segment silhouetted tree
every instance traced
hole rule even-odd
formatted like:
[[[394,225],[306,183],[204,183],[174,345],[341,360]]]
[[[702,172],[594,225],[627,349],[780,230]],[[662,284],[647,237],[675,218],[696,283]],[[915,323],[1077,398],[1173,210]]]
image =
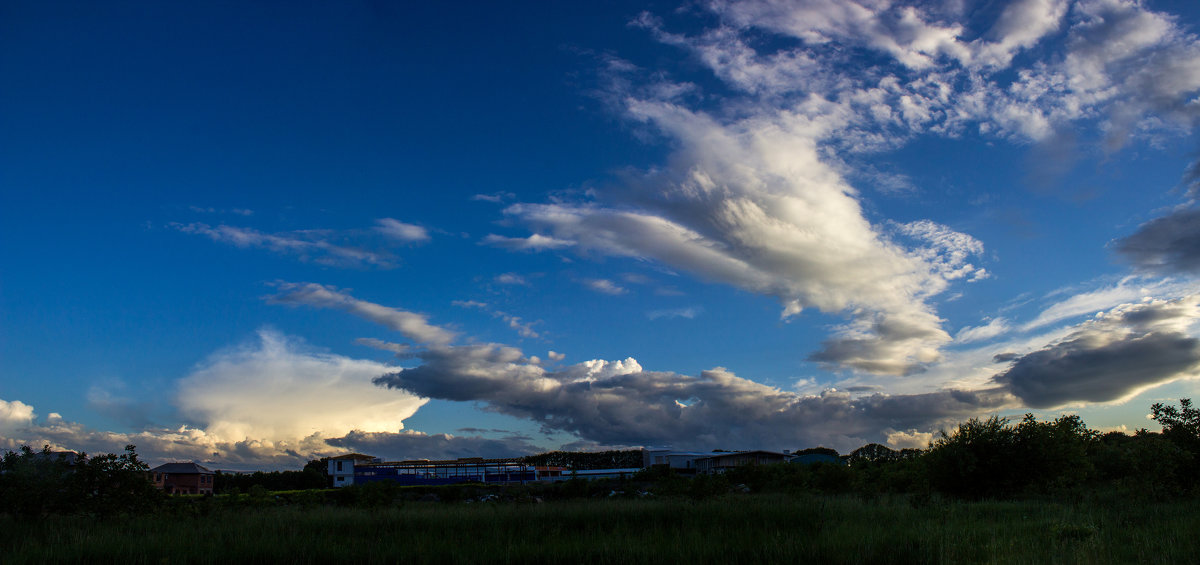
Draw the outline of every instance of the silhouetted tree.
[[[47,445],[37,453],[28,446],[22,446],[17,452],[9,451],[4,454],[0,467],[0,510],[24,517],[36,517],[48,513],[64,513],[74,508],[68,486],[77,455],[64,453],[54,454]]]
[[[849,458],[851,464],[888,461],[892,461],[900,458],[900,453],[883,445],[876,443],[872,443],[863,446],[851,452]]]
[[[148,467],[139,460],[134,445],[127,445],[122,455],[103,454],[90,458],[85,454],[69,452],[55,453],[46,446],[39,453],[24,445],[18,452],[7,451],[0,463],[0,510],[27,517],[34,517],[46,514],[85,514],[101,516],[140,511],[152,508],[161,500],[161,495],[148,478]]]
[[[960,425],[953,433],[941,432],[939,437],[933,442],[926,458],[929,479],[933,488],[952,495],[975,498],[995,496],[1012,491],[1012,473],[1008,470],[1014,459],[1015,434],[1008,424],[1007,419],[994,416],[986,420],[972,419]]]
[[[1162,433],[1163,437],[1190,454],[1190,460],[1185,481],[1189,487],[1200,487],[1200,409],[1194,408],[1190,399],[1184,398],[1179,401],[1180,407],[1156,403],[1151,406],[1151,417],[1163,427]]]
[[[838,451],[834,449],[825,447],[814,447],[812,448],[807,448],[799,450],[792,454],[798,456],[802,455],[813,454],[826,455],[834,457],[841,457]]]
[[[134,445],[127,445],[123,454],[103,454],[90,458],[83,457],[77,462],[72,479],[74,495],[81,511],[102,516],[141,511],[154,507],[162,495],[149,479],[149,466],[139,459]]]

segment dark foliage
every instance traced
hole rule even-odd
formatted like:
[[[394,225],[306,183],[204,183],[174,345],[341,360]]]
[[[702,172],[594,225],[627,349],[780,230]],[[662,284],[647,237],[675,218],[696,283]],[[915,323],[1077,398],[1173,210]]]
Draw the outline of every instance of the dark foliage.
[[[1193,406],[1190,399],[1185,398],[1180,400],[1180,407],[1156,403],[1151,406],[1151,417],[1163,426],[1162,436],[1189,455],[1189,460],[1184,465],[1182,480],[1186,487],[1194,489],[1200,487],[1200,410]]]
[[[99,516],[140,512],[157,507],[161,503],[162,495],[149,480],[147,465],[138,458],[134,446],[128,445],[123,454],[103,454],[90,458],[84,453],[53,453],[47,445],[39,453],[24,445],[18,452],[7,451],[0,463],[0,511],[26,517],[36,517],[48,514],[79,514]]]
[[[814,448],[809,448],[798,450],[792,454],[798,456],[811,454],[826,455],[833,457],[841,457],[838,451],[834,449],[825,447],[812,447]]]
[[[541,466],[552,466],[565,467],[569,469],[584,470],[612,468],[633,468],[642,466],[642,452],[638,450],[611,450],[600,452],[572,452],[556,451],[544,453],[523,458],[524,462],[530,465]]]
[[[244,474],[218,472],[215,476],[214,483],[214,489],[216,493],[247,492],[253,487],[258,486],[270,491],[298,490],[328,488],[330,483],[326,474],[318,470],[310,464],[300,471],[287,471],[259,472]]]
[[[1077,416],[1063,416],[1051,422],[1039,422],[1029,413],[1018,425],[1010,425],[1006,418],[992,417],[987,420],[973,419],[961,424],[954,433],[943,432],[924,457],[930,483],[933,488],[947,494],[969,498],[991,498],[1027,494],[1060,492],[1081,487],[1092,478],[1093,468],[1089,455],[1099,436],[1087,428]]]

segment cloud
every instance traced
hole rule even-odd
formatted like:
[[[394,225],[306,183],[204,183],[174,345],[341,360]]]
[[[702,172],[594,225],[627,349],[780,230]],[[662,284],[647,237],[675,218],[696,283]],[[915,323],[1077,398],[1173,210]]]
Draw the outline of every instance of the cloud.
[[[928,429],[942,422],[1007,405],[1013,399],[1002,391],[944,391],[917,395],[891,396],[879,394],[860,398],[832,391],[812,396],[783,391],[739,377],[721,367],[702,372],[699,376],[647,371],[633,358],[616,361],[593,360],[550,371],[526,358],[518,349],[495,344],[474,345],[432,348],[419,354],[422,365],[385,374],[375,380],[384,387],[404,389],[421,396],[464,402],[481,402],[490,410],[531,420],[549,431],[564,431],[577,435],[581,440],[606,445],[672,445],[682,448],[711,449],[715,446],[774,448],[821,443],[848,448],[883,439],[882,429]]]
[[[525,278],[515,273],[503,273],[495,277],[494,281],[499,284],[510,285],[530,285]]]
[[[393,352],[398,356],[404,356],[411,350],[411,346],[407,344],[403,344],[385,341],[375,338],[356,338],[355,343],[380,350]]]
[[[531,327],[541,322],[523,322],[521,317],[516,316],[503,311],[491,309],[488,304],[476,301],[453,301],[454,305],[466,308],[476,308],[489,313],[494,317],[504,320],[510,328],[516,331],[521,337],[532,338],[537,338],[541,336]]]
[[[207,435],[228,442],[261,439],[298,441],[313,435],[330,437],[355,431],[395,431],[403,428],[403,421],[414,414],[427,400],[407,394],[381,395],[370,381],[381,372],[393,369],[385,364],[307,350],[294,340],[269,330],[261,330],[257,343],[214,354],[199,367],[179,382],[176,403],[184,416],[204,429]]]
[[[408,430],[397,432],[368,432],[354,431],[344,436],[325,440],[329,445],[357,453],[367,453],[388,459],[401,460],[421,458],[435,460],[446,460],[471,457],[502,458],[524,456],[544,451],[529,443],[526,438],[511,436],[497,439],[477,436],[456,436],[448,434],[427,434]]]
[[[1047,307],[1032,320],[1020,326],[1021,331],[1028,331],[1071,318],[1083,315],[1091,315],[1124,303],[1132,302],[1156,295],[1179,295],[1189,292],[1189,284],[1177,284],[1170,281],[1145,279],[1141,277],[1132,276],[1122,279],[1115,285],[1072,295]]]
[[[1063,0],[1018,0],[1007,5],[996,21],[982,39],[971,42],[974,49],[972,60],[977,65],[1004,68],[1009,66],[1015,54],[1036,44],[1047,35],[1058,30],[1067,11],[1070,2]]]
[[[125,384],[119,382],[109,383],[110,387],[92,386],[87,392],[87,404],[90,409],[100,414],[134,428],[142,429],[151,427],[152,423],[151,415],[155,412],[156,404],[148,400],[136,400],[130,397],[117,395],[109,388],[120,390],[125,388]]]
[[[993,318],[985,325],[973,327],[963,327],[955,336],[955,343],[967,343],[988,340],[1006,333],[1011,329],[1006,319],[1002,318]]]
[[[1200,340],[1189,334],[1188,330],[1200,316],[1200,294],[1173,300],[1158,300],[1122,305],[1079,325],[1066,337],[1039,350],[1023,355],[994,380],[1027,405],[1036,408],[1055,407],[1078,401],[1105,402],[1127,398],[1151,386],[1194,375],[1200,366]]]
[[[574,245],[573,242],[545,236],[538,234],[534,234],[524,238],[505,237],[494,234],[489,234],[482,240],[481,244],[517,251],[538,251],[560,249]]]
[[[901,431],[891,430],[886,433],[886,443],[896,449],[927,449],[930,445],[935,435],[930,432],[921,432],[914,429],[905,431]]]
[[[759,27],[794,37],[816,46],[836,41],[863,44],[888,54],[907,67],[915,69],[932,67],[942,56],[966,62],[971,56],[970,49],[957,40],[964,30],[960,24],[939,25],[916,7],[877,1],[845,2],[834,0],[812,0],[794,3],[783,3],[764,0],[745,2],[713,2],[714,10],[736,25]]]
[[[20,401],[7,401],[0,398],[0,434],[10,433],[25,428],[33,422],[35,415],[33,407]]]
[[[536,322],[524,323],[520,317],[510,315],[503,312],[496,312],[508,325],[512,329],[516,331],[521,337],[530,338],[539,338],[540,336],[532,327]]]
[[[427,229],[417,225],[404,223],[391,218],[384,218],[376,220],[375,230],[383,234],[389,238],[402,242],[411,243],[428,241],[431,239]]]
[[[234,214],[242,216],[250,216],[254,215],[254,211],[249,209],[240,208],[224,209],[220,209],[212,207],[202,207],[193,205],[188,207],[190,211],[198,213],[215,214]]]
[[[615,295],[628,294],[628,290],[607,279],[589,279],[583,281],[584,285],[592,291],[604,294]]]
[[[918,132],[957,134],[974,121],[982,133],[1044,141],[1075,120],[1101,120],[1110,150],[1121,146],[1129,136],[1191,127],[1200,110],[1193,100],[1200,87],[1200,42],[1178,26],[1173,17],[1147,9],[1141,2],[1121,0],[1023,0],[1008,2],[989,22],[978,16],[987,12],[949,9],[949,4],[897,2],[814,0],[791,2],[721,0],[707,5],[720,19],[719,24],[692,37],[668,33],[658,18],[644,13],[634,21],[660,42],[687,50],[725,84],[761,102],[775,103],[813,96],[836,102],[848,125],[853,124],[851,147],[885,147]],[[1016,57],[1038,45],[1037,57]],[[785,42],[764,42],[763,35],[789,39]]]
[[[395,267],[394,259],[389,253],[368,251],[360,248],[337,244],[329,241],[338,234],[327,230],[307,230],[269,234],[252,229],[225,225],[212,226],[202,223],[170,223],[169,227],[185,233],[205,236],[214,241],[233,245],[242,248],[259,248],[286,255],[292,255],[303,261],[338,267],[368,267],[391,268]]]
[[[977,281],[989,275],[973,261],[984,253],[981,241],[929,220],[871,223],[864,213],[858,192],[844,180],[855,155],[893,149],[922,133],[957,136],[973,128],[986,135],[1023,140],[1053,140],[1057,132],[1084,121],[1096,124],[1116,147],[1129,135],[1172,134],[1190,127],[1200,111],[1200,42],[1180,29],[1171,18],[1124,0],[1019,0],[980,17],[942,5],[883,2],[721,0],[706,5],[718,18],[697,35],[672,34],[654,14],[642,13],[632,23],[660,42],[689,52],[731,90],[716,97],[699,95],[698,86],[629,63],[606,68],[611,83],[609,99],[629,120],[652,127],[676,148],[665,164],[626,178],[626,185],[595,192],[593,201],[512,204],[505,212],[529,226],[534,234],[525,239],[490,236],[487,242],[517,250],[552,248],[654,261],[703,278],[779,299],[785,319],[811,307],[850,318],[810,359],[830,366],[874,373],[916,374],[938,358],[949,339],[932,301],[954,281]],[[1017,57],[1039,45],[1038,57]],[[704,112],[686,105],[706,99]]]
[[[317,308],[328,308],[344,311],[384,326],[399,332],[406,337],[423,344],[447,344],[455,339],[455,333],[429,323],[427,316],[381,305],[357,299],[333,287],[312,283],[296,283],[280,282],[275,284],[280,292],[268,298],[269,303],[293,306],[302,305]]]
[[[703,308],[698,306],[692,306],[683,308],[660,310],[654,310],[647,313],[647,317],[652,320],[662,319],[679,318],[693,319],[703,311]]]
[[[971,236],[954,230],[946,226],[927,220],[921,220],[904,224],[896,224],[896,228],[899,233],[923,245],[911,247],[911,252],[921,257],[929,267],[945,280],[955,280],[970,276],[972,281],[987,277],[985,270],[976,267],[968,262],[972,256],[980,256],[984,251],[983,243]]]
[[[28,420],[21,418],[20,426],[6,428],[0,420],[0,449],[14,450],[22,446],[38,448],[47,444],[53,449],[67,449],[86,452],[92,455],[103,453],[121,453],[126,445],[135,445],[141,458],[153,465],[168,461],[191,460],[216,468],[231,469],[294,469],[312,459],[340,453],[341,449],[326,444],[322,438],[312,436],[296,440],[282,439],[249,439],[238,441],[227,441],[217,438],[200,428],[181,426],[174,428],[149,428],[131,433],[96,430],[82,424],[66,420],[60,414],[52,413],[42,422],[34,421],[31,412]],[[22,404],[22,416],[28,406]],[[0,408],[6,402],[0,400]]]
[[[1136,232],[1115,242],[1115,250],[1138,270],[1166,274],[1182,274],[1200,272],[1200,208],[1185,208],[1155,219],[1140,226]]]
[[[489,194],[476,194],[471,197],[471,200],[476,201],[484,201],[494,203],[500,203],[504,201],[513,199],[516,195],[514,193],[501,191]]]
[[[819,355],[820,360],[861,369],[905,372],[936,357],[937,347],[950,340],[924,299],[943,290],[949,281],[975,269],[962,260],[962,246],[943,255],[927,241],[919,252],[908,252],[884,237],[863,216],[854,192],[820,157],[811,135],[822,126],[788,113],[727,125],[675,106],[637,102],[631,111],[678,137],[683,146],[669,171],[655,171],[640,181],[647,185],[640,193],[654,192],[661,197],[645,210],[617,209],[585,204],[515,204],[505,212],[561,240],[575,242],[578,251],[661,261],[669,267],[780,299],[787,318],[810,306],[824,311],[857,313],[860,322],[844,329],[845,348],[834,343]],[[887,359],[864,359],[857,353],[892,356]],[[910,330],[878,333],[874,330],[898,330],[903,327]],[[922,259],[936,255],[937,263]],[[942,249],[951,250],[948,238]],[[975,241],[964,237],[958,244]]]

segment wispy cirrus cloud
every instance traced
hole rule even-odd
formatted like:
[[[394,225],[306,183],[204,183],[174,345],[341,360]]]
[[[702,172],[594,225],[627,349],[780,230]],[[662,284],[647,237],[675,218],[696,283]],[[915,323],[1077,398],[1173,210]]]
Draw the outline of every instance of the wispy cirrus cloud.
[[[628,293],[628,289],[622,287],[611,280],[607,279],[585,279],[582,282],[586,288],[598,293],[612,295],[620,295]]]
[[[430,240],[431,238],[427,229],[418,225],[406,223],[390,218],[377,219],[375,229],[380,233],[393,240],[408,243],[425,242]]]
[[[494,277],[494,281],[499,284],[508,285],[528,286],[529,284],[528,280],[524,277],[518,274],[509,272],[510,273],[503,273]]]
[[[693,319],[704,311],[703,307],[697,306],[690,306],[687,307],[671,309],[653,310],[646,313],[647,317],[652,320],[676,318]]]
[[[465,308],[475,308],[487,312],[494,317],[502,319],[509,327],[518,333],[521,337],[528,338],[539,338],[540,336],[532,327],[540,322],[524,322],[521,317],[516,316],[500,310],[493,309],[486,303],[475,301],[454,301],[453,305]]]
[[[172,223],[168,226],[184,233],[204,236],[214,241],[233,245],[242,248],[258,248],[295,257],[302,261],[338,267],[374,267],[387,269],[396,267],[394,256],[384,251],[374,251],[333,242],[337,237],[337,233],[326,230],[307,230],[276,233],[266,233],[250,228],[222,225],[213,226],[202,223]]]
[[[456,333],[430,323],[425,315],[360,300],[334,287],[312,283],[299,283],[279,282],[274,285],[280,290],[277,294],[267,298],[269,303],[293,306],[305,306],[341,310],[390,328],[415,341],[426,344],[447,344],[455,339]]]
[[[980,326],[968,327],[962,328],[955,336],[955,342],[960,343],[969,343],[991,339],[1006,333],[1011,329],[1009,322],[1005,318],[999,317],[988,320],[988,323]]]
[[[481,240],[480,244],[518,251],[539,251],[560,249],[572,246],[574,242],[538,234],[534,234],[524,238],[502,236],[490,233]]]
[[[471,200],[476,201],[482,201],[494,203],[500,203],[505,201],[514,199],[516,197],[515,193],[504,191],[484,194],[476,194],[471,197]]]

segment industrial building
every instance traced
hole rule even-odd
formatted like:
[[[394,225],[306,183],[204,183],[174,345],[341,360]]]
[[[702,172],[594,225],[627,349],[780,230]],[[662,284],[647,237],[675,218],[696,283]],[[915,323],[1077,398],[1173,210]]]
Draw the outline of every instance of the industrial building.
[[[418,460],[386,462],[379,459],[360,454],[349,454],[329,459],[329,474],[335,487],[381,481],[391,481],[406,485],[439,485],[472,482],[491,484],[520,484],[538,480],[536,468],[524,462],[522,458],[489,459],[477,458],[463,458],[452,460]]]
[[[339,487],[381,481],[390,481],[406,485],[440,485],[473,482],[489,484],[523,484],[529,482],[551,482],[575,479],[625,479],[650,466],[665,466],[684,474],[718,474],[732,467],[783,462],[791,458],[791,454],[762,451],[722,452],[696,452],[674,451],[668,448],[643,449],[641,467],[604,468],[572,468],[561,466],[532,465],[527,458],[504,458],[500,459],[462,458],[451,460],[427,460],[387,461],[368,455],[353,453],[330,458],[328,462],[328,473],[335,487]]]

